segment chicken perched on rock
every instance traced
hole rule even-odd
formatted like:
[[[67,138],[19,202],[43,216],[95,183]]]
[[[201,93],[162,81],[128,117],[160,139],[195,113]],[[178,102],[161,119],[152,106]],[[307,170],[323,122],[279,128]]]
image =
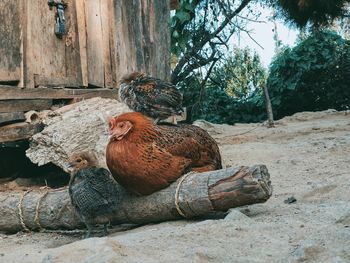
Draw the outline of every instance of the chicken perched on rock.
[[[117,210],[117,206],[119,198],[117,184],[107,169],[95,167],[97,161],[93,153],[82,152],[84,153],[74,154],[69,158],[70,166],[74,168],[69,184],[69,194],[73,205],[88,229],[86,236],[86,238],[90,237],[92,228],[93,225],[100,224],[104,224],[104,234],[107,234],[107,226],[113,213]]]
[[[138,72],[134,72],[123,77],[119,89],[119,99],[136,112],[140,112],[145,115],[154,119],[156,124],[160,120],[173,116],[173,122],[176,123],[176,119],[175,115],[183,114],[182,105],[182,95],[176,87],[172,84],[156,78],[154,78]]]
[[[210,137],[208,133],[200,128],[192,125],[156,125],[142,114],[135,112],[123,114],[115,118],[111,118],[109,123],[110,129],[110,139],[106,151],[106,159],[108,167],[116,181],[130,191],[137,194],[143,195],[147,195],[166,187],[184,174],[191,171],[202,172],[220,169],[222,168],[219,149],[214,139]]]

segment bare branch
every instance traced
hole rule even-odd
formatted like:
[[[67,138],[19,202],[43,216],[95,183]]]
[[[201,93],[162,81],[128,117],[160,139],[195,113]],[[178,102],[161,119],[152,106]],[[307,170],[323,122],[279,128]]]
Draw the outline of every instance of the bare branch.
[[[194,43],[192,47],[187,49],[183,54],[178,63],[174,69],[172,73],[172,82],[176,84],[178,82],[188,75],[193,70],[199,67],[206,65],[201,63],[195,64],[185,65],[191,60],[189,59],[193,57],[201,51],[205,45],[209,43],[211,39],[212,39],[218,36],[231,21],[234,17],[246,7],[252,0],[243,0],[240,5],[236,9],[236,10],[226,15],[225,19],[218,28],[211,33],[208,33],[205,29],[202,38],[198,42]],[[213,61],[213,57],[211,55],[212,59],[207,59],[207,64]]]

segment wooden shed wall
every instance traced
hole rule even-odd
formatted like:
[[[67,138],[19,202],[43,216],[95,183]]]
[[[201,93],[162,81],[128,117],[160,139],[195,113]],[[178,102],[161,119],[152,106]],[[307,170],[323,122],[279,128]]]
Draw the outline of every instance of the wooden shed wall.
[[[112,88],[117,86],[118,81],[123,74],[135,70],[139,70],[158,77],[168,79],[170,74],[169,57],[170,38],[169,33],[169,1],[153,0],[66,0],[68,7],[65,12],[66,20],[66,34],[61,40],[54,35],[55,17],[55,8],[50,10],[45,0],[1,0],[0,5],[0,56],[4,59],[0,59],[0,84],[7,84],[30,88],[41,86],[86,87],[87,86]]]

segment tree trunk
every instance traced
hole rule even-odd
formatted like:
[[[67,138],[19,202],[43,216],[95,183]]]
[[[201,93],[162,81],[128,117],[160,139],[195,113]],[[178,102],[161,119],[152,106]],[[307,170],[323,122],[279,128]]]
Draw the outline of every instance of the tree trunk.
[[[263,92],[264,92],[266,108],[268,119],[268,127],[270,128],[274,127],[273,111],[272,108],[271,102],[268,91],[266,84],[265,86],[264,84],[263,88]]]
[[[217,212],[226,211],[230,208],[257,203],[261,203],[267,201],[273,192],[268,171],[265,165],[258,165],[250,167],[230,168],[203,173],[192,173],[185,175],[165,189],[147,196],[135,196],[119,186],[120,198],[118,211],[112,218],[112,224],[130,223],[139,224],[152,223],[183,218],[207,217]],[[31,191],[11,193],[0,192],[0,231],[13,232],[24,230],[47,229],[72,229],[82,226],[82,223],[72,207],[67,189]]]

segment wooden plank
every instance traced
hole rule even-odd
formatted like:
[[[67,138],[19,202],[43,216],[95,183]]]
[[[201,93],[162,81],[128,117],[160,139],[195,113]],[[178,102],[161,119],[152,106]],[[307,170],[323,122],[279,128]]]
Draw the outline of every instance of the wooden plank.
[[[113,34],[111,26],[113,26],[113,1],[109,0],[101,0],[100,5],[101,3],[101,18],[102,40],[103,46],[101,47],[103,52],[103,58],[102,56],[104,68],[104,86],[108,88],[112,88],[116,85],[115,81],[115,77],[113,77],[116,73],[113,69],[113,62],[115,62],[113,58],[114,56],[114,47]]]
[[[66,27],[66,35],[64,36],[65,56],[66,77],[72,80],[75,80],[75,86],[83,86],[81,77],[80,54],[79,55],[80,49],[79,45],[78,32],[76,6],[75,4],[76,0],[65,0],[67,7],[65,11]]]
[[[23,112],[12,112],[8,113],[0,113],[0,124],[8,122],[18,121],[22,121],[26,119]]]
[[[27,1],[25,1],[21,0],[20,2],[19,11],[21,15],[20,17],[20,21],[22,28],[22,35],[20,51],[22,57],[20,65],[20,80],[17,86],[19,87],[23,87],[25,86],[26,72],[26,67],[25,67],[27,59],[26,56],[27,53],[26,48],[27,42],[26,44],[27,38],[27,25],[26,23],[27,19],[27,15],[28,15],[26,11]]]
[[[34,75],[39,75],[55,81],[60,78],[69,78],[76,81],[70,86],[81,86],[79,67],[79,50],[77,38],[74,4],[74,0],[65,0],[69,7],[65,10],[66,24],[66,35],[61,39],[54,34],[55,22],[55,16],[56,8],[49,9],[47,1],[37,0],[32,0],[27,2],[28,22],[27,45],[28,51],[27,62],[30,87],[36,86],[35,82]],[[56,84],[52,82],[50,85]]]
[[[146,0],[135,1],[121,0],[115,0],[114,4],[116,40],[115,46],[116,52],[116,63],[117,81],[126,73],[137,70],[166,80],[170,80],[170,55],[169,51],[170,45],[170,33],[168,25],[170,8],[169,1],[156,0],[152,1]]]
[[[52,100],[34,99],[36,100],[8,100],[0,101],[0,113],[13,112],[23,111],[36,110],[42,110],[49,109],[52,105]]]
[[[117,99],[118,97],[118,89],[63,89],[43,88],[27,89],[29,88],[22,89],[9,86],[0,86],[0,100],[33,99],[63,99],[82,98],[89,99],[87,98],[98,97]]]
[[[21,37],[22,31],[20,16],[21,18],[20,9],[20,0],[2,0],[0,3],[0,81],[20,81],[20,68],[22,59],[21,52]]]
[[[75,4],[76,6],[76,15],[77,19],[78,35],[79,48],[80,62],[80,70],[82,85],[83,86],[87,87],[88,85],[88,74],[87,53],[87,33],[86,28],[85,7],[85,0],[76,0]]]
[[[10,71],[6,69],[0,68],[0,82],[13,82],[20,81],[20,67],[19,67],[14,71]]]
[[[42,123],[37,123],[33,124],[29,123],[14,123],[16,124],[5,125],[7,126],[0,127],[0,143],[14,141],[28,139],[35,134],[43,130],[44,126]]]
[[[88,72],[88,80],[89,84],[100,87],[104,87],[104,72],[103,53],[104,45],[103,47],[102,25],[101,0],[86,0],[85,3],[86,27],[87,29],[87,50]]]
[[[56,87],[77,87],[79,86],[75,77],[59,77],[47,76],[39,75],[35,74],[34,77],[35,86],[39,86]]]

